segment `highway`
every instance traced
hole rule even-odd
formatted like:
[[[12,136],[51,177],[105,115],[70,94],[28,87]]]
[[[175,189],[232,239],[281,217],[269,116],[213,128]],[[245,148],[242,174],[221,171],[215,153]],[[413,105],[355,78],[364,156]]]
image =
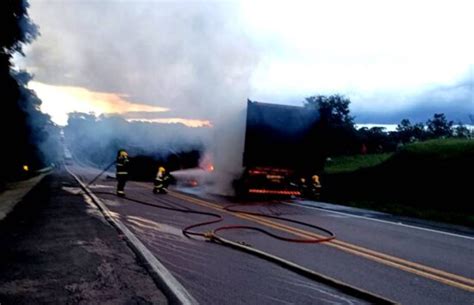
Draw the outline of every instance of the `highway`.
[[[470,234],[460,234],[381,220],[373,217],[323,209],[316,203],[298,200],[288,201],[255,202],[233,207],[239,210],[283,217],[313,224],[331,230],[337,238],[328,242],[314,244],[294,243],[278,240],[256,231],[247,229],[223,231],[221,236],[296,263],[323,275],[403,304],[474,304],[474,237]],[[152,194],[152,183],[130,182],[126,186],[127,198],[115,197],[115,180],[103,177],[89,187],[106,204],[116,218],[121,220],[170,271],[201,304],[363,304],[367,302],[324,284],[311,280],[261,258],[199,238],[187,238],[182,233],[182,229],[191,224],[206,221],[210,217],[160,209],[150,205],[156,205],[216,213],[225,217],[221,223],[194,229],[206,231],[225,225],[240,225],[253,226],[290,238],[318,238],[327,236],[322,232],[293,223],[224,210],[225,205],[235,204],[224,198],[186,190],[175,190],[165,195]],[[99,171],[75,166],[70,169],[85,182],[90,181]],[[145,205],[132,200],[150,203]]]

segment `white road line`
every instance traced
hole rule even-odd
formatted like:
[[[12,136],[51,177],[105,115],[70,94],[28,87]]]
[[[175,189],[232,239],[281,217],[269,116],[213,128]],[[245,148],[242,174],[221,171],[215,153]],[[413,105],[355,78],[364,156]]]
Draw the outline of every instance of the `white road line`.
[[[85,184],[85,183],[66,166],[66,170],[72,175],[82,188],[91,198],[96,204],[107,220],[125,236],[130,246],[134,251],[138,255],[145,261],[145,264],[149,269],[153,277],[158,278],[163,293],[169,297],[168,301],[170,304],[189,305],[200,305],[197,301],[182,285],[171,273],[137,237],[128,227],[119,220],[113,217],[112,213],[108,208]]]
[[[289,203],[281,202],[287,205],[293,206],[297,206],[310,209],[315,209],[324,211],[329,213],[333,213],[337,214],[344,215],[356,218],[360,218],[373,221],[379,222],[411,228],[430,232],[442,234],[455,237],[463,238],[471,240],[474,240],[474,237],[452,233],[447,232],[443,231],[416,226],[412,225],[404,224],[403,223],[384,220],[377,219],[369,217],[357,215],[349,213],[335,211],[328,209],[309,205],[301,203]]]

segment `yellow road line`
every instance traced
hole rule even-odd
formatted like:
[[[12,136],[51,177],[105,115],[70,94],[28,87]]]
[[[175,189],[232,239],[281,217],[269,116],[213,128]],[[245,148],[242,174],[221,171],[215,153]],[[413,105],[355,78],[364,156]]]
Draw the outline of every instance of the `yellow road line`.
[[[341,241],[337,240],[333,240],[324,244],[362,257],[409,272],[459,288],[467,291],[474,292],[474,280],[433,268],[392,256]],[[224,212],[240,218],[259,223],[266,226],[302,237],[322,238],[323,236],[318,234],[289,226],[257,216],[227,211],[220,206],[216,204],[182,194],[171,192],[170,195],[180,199],[206,207]]]
[[[365,258],[409,272],[455,287],[472,292],[474,292],[474,280],[433,268],[392,256],[358,246],[345,242],[337,240],[333,240],[325,243],[327,245],[355,255],[365,257]],[[236,217],[254,222],[301,237],[308,238],[323,238],[324,236],[311,232],[266,219],[266,218],[253,215],[244,214],[225,210],[220,205],[185,195],[180,193],[170,192],[171,196],[196,204],[235,216]],[[149,187],[148,184],[138,183],[144,186]]]

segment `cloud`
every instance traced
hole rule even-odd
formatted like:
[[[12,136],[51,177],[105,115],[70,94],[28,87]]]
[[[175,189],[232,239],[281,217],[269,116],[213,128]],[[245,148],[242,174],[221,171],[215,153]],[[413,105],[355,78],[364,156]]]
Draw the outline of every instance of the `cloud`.
[[[208,120],[189,119],[181,118],[157,118],[153,119],[127,119],[127,121],[132,122],[145,122],[156,123],[177,124],[182,124],[188,127],[196,128],[199,127],[212,127],[212,123]]]
[[[195,1],[31,1],[31,16],[40,25],[41,37],[28,49],[24,64],[32,69],[38,82],[55,85],[80,87],[99,92],[119,92],[127,95],[129,100],[176,110],[185,115],[191,112],[194,117],[204,116],[216,118],[230,104],[244,105],[249,93],[249,79],[257,60],[256,53],[251,42],[240,30],[235,3],[230,1],[201,2]]]
[[[357,123],[397,123],[406,118],[413,122],[425,122],[432,117],[434,113],[444,113],[449,120],[466,124],[473,124],[468,116],[474,114],[474,85],[473,81],[469,76],[462,80],[450,85],[438,86],[428,89],[412,96],[398,96],[402,101],[397,103],[403,103],[405,107],[390,108],[390,99],[396,99],[397,96],[378,95],[370,98],[377,99],[381,106],[377,111],[361,108],[354,111]]]
[[[472,2],[461,0],[431,3],[428,10],[426,4],[403,0],[388,4],[365,0],[355,3],[351,1],[205,1],[51,1],[31,0],[31,17],[40,25],[42,36],[27,51],[26,65],[34,71],[38,80],[49,84],[78,86],[101,92],[120,92],[128,95],[130,100],[168,108],[179,113],[173,117],[208,119],[212,121],[233,106],[243,107],[247,98],[282,103],[298,103],[307,95],[341,93],[351,97],[356,113],[381,113],[380,118],[386,117],[378,108],[398,112],[413,107],[419,101],[416,97],[433,87],[452,83],[472,65],[473,41],[468,39],[470,33]]]
[[[216,166],[232,175],[241,171],[245,116],[241,115],[244,111],[250,91],[250,79],[259,55],[253,43],[242,30],[237,1],[96,1],[32,1],[30,13],[34,21],[40,25],[41,37],[26,51],[27,57],[21,60],[22,65],[30,68],[35,74],[37,81],[48,85],[86,88],[92,92],[109,92],[126,101],[170,110],[170,116],[134,118],[186,123],[201,124],[214,126],[218,131],[207,148],[220,151],[214,154]],[[127,111],[150,112],[157,112],[152,109],[133,109]]]
[[[122,94],[92,91],[85,88],[72,86],[60,86],[50,85],[39,82],[30,82],[28,85],[30,89],[33,89],[42,100],[41,110],[51,115],[52,120],[59,125],[66,125],[67,121],[67,114],[73,112],[92,112],[98,115],[106,113],[110,114],[114,113],[119,114],[136,111],[139,112],[167,112],[167,108],[142,104],[135,102],[129,101],[127,95]]]

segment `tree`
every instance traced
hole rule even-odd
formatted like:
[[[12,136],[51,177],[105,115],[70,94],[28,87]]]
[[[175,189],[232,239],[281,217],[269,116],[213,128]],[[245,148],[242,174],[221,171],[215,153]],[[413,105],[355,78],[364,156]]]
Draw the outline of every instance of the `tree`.
[[[428,136],[425,125],[422,123],[420,122],[413,125],[413,138],[420,141],[426,140],[428,137]]]
[[[193,151],[202,151],[204,141],[210,137],[210,130],[206,128],[191,128],[181,124],[152,123],[144,122],[129,122],[121,116],[113,115],[103,115],[97,116],[92,113],[76,113],[69,113],[68,124],[64,129],[65,141],[74,158],[86,164],[93,164],[100,167],[108,165],[114,160],[119,149],[126,149],[132,158],[139,155],[159,159],[166,159],[171,155],[179,155]]]
[[[453,132],[452,128],[453,124],[453,121],[448,121],[443,113],[435,113],[433,117],[433,119],[428,120],[427,123],[427,129],[430,137],[433,138],[439,138],[448,137],[452,136]]]
[[[333,126],[345,127],[350,129],[354,129],[354,117],[351,116],[349,107],[351,100],[341,95],[336,94],[336,95],[327,96],[321,95],[312,96],[305,99],[305,107],[312,108],[318,110],[321,120],[330,125]]]
[[[0,54],[11,58],[12,55],[16,52],[22,53],[22,48],[23,44],[31,43],[36,38],[38,34],[37,28],[28,16],[27,10],[29,6],[28,1],[24,0],[4,0],[0,2],[0,20],[2,20],[2,29],[0,32]]]
[[[27,72],[12,70],[12,58],[15,53],[22,53],[22,46],[31,42],[38,36],[37,28],[30,19],[27,13],[28,4],[27,0],[2,0],[0,4],[0,19],[2,23],[0,30],[0,99],[2,110],[0,120],[0,128],[4,132],[2,138],[2,147],[0,155],[1,160],[7,160],[5,168],[0,173],[0,182],[20,172],[23,164],[28,164],[30,168],[42,166],[46,160],[42,148],[48,147],[43,145],[49,138],[49,133],[57,131],[48,116],[41,113],[39,109],[41,102],[35,94],[30,90],[26,86],[31,77]]]
[[[402,121],[397,125],[396,130],[397,131],[399,140],[403,143],[406,143],[410,141],[410,139],[413,135],[413,126],[409,120],[407,119],[402,119]]]
[[[396,146],[396,142],[394,141],[393,137],[386,132],[385,127],[373,127],[371,128],[363,127],[358,129],[358,135],[365,148],[366,148],[368,153],[379,153],[394,150]]]
[[[316,110],[319,117],[318,123],[314,126],[315,130],[315,141],[318,141],[318,145],[324,150],[326,155],[339,155],[357,153],[360,147],[354,122],[354,118],[350,114],[350,100],[342,95],[335,94],[330,96],[318,95],[306,98],[304,103],[306,108]]]
[[[469,138],[471,135],[471,133],[469,129],[461,122],[459,122],[457,126],[454,129],[454,136],[457,138]]]
[[[427,133],[425,127],[423,123],[417,123],[413,125],[411,123],[408,119],[402,119],[400,123],[397,125],[396,132],[397,137],[399,142],[406,143],[411,142],[417,140],[419,141],[427,139]]]

